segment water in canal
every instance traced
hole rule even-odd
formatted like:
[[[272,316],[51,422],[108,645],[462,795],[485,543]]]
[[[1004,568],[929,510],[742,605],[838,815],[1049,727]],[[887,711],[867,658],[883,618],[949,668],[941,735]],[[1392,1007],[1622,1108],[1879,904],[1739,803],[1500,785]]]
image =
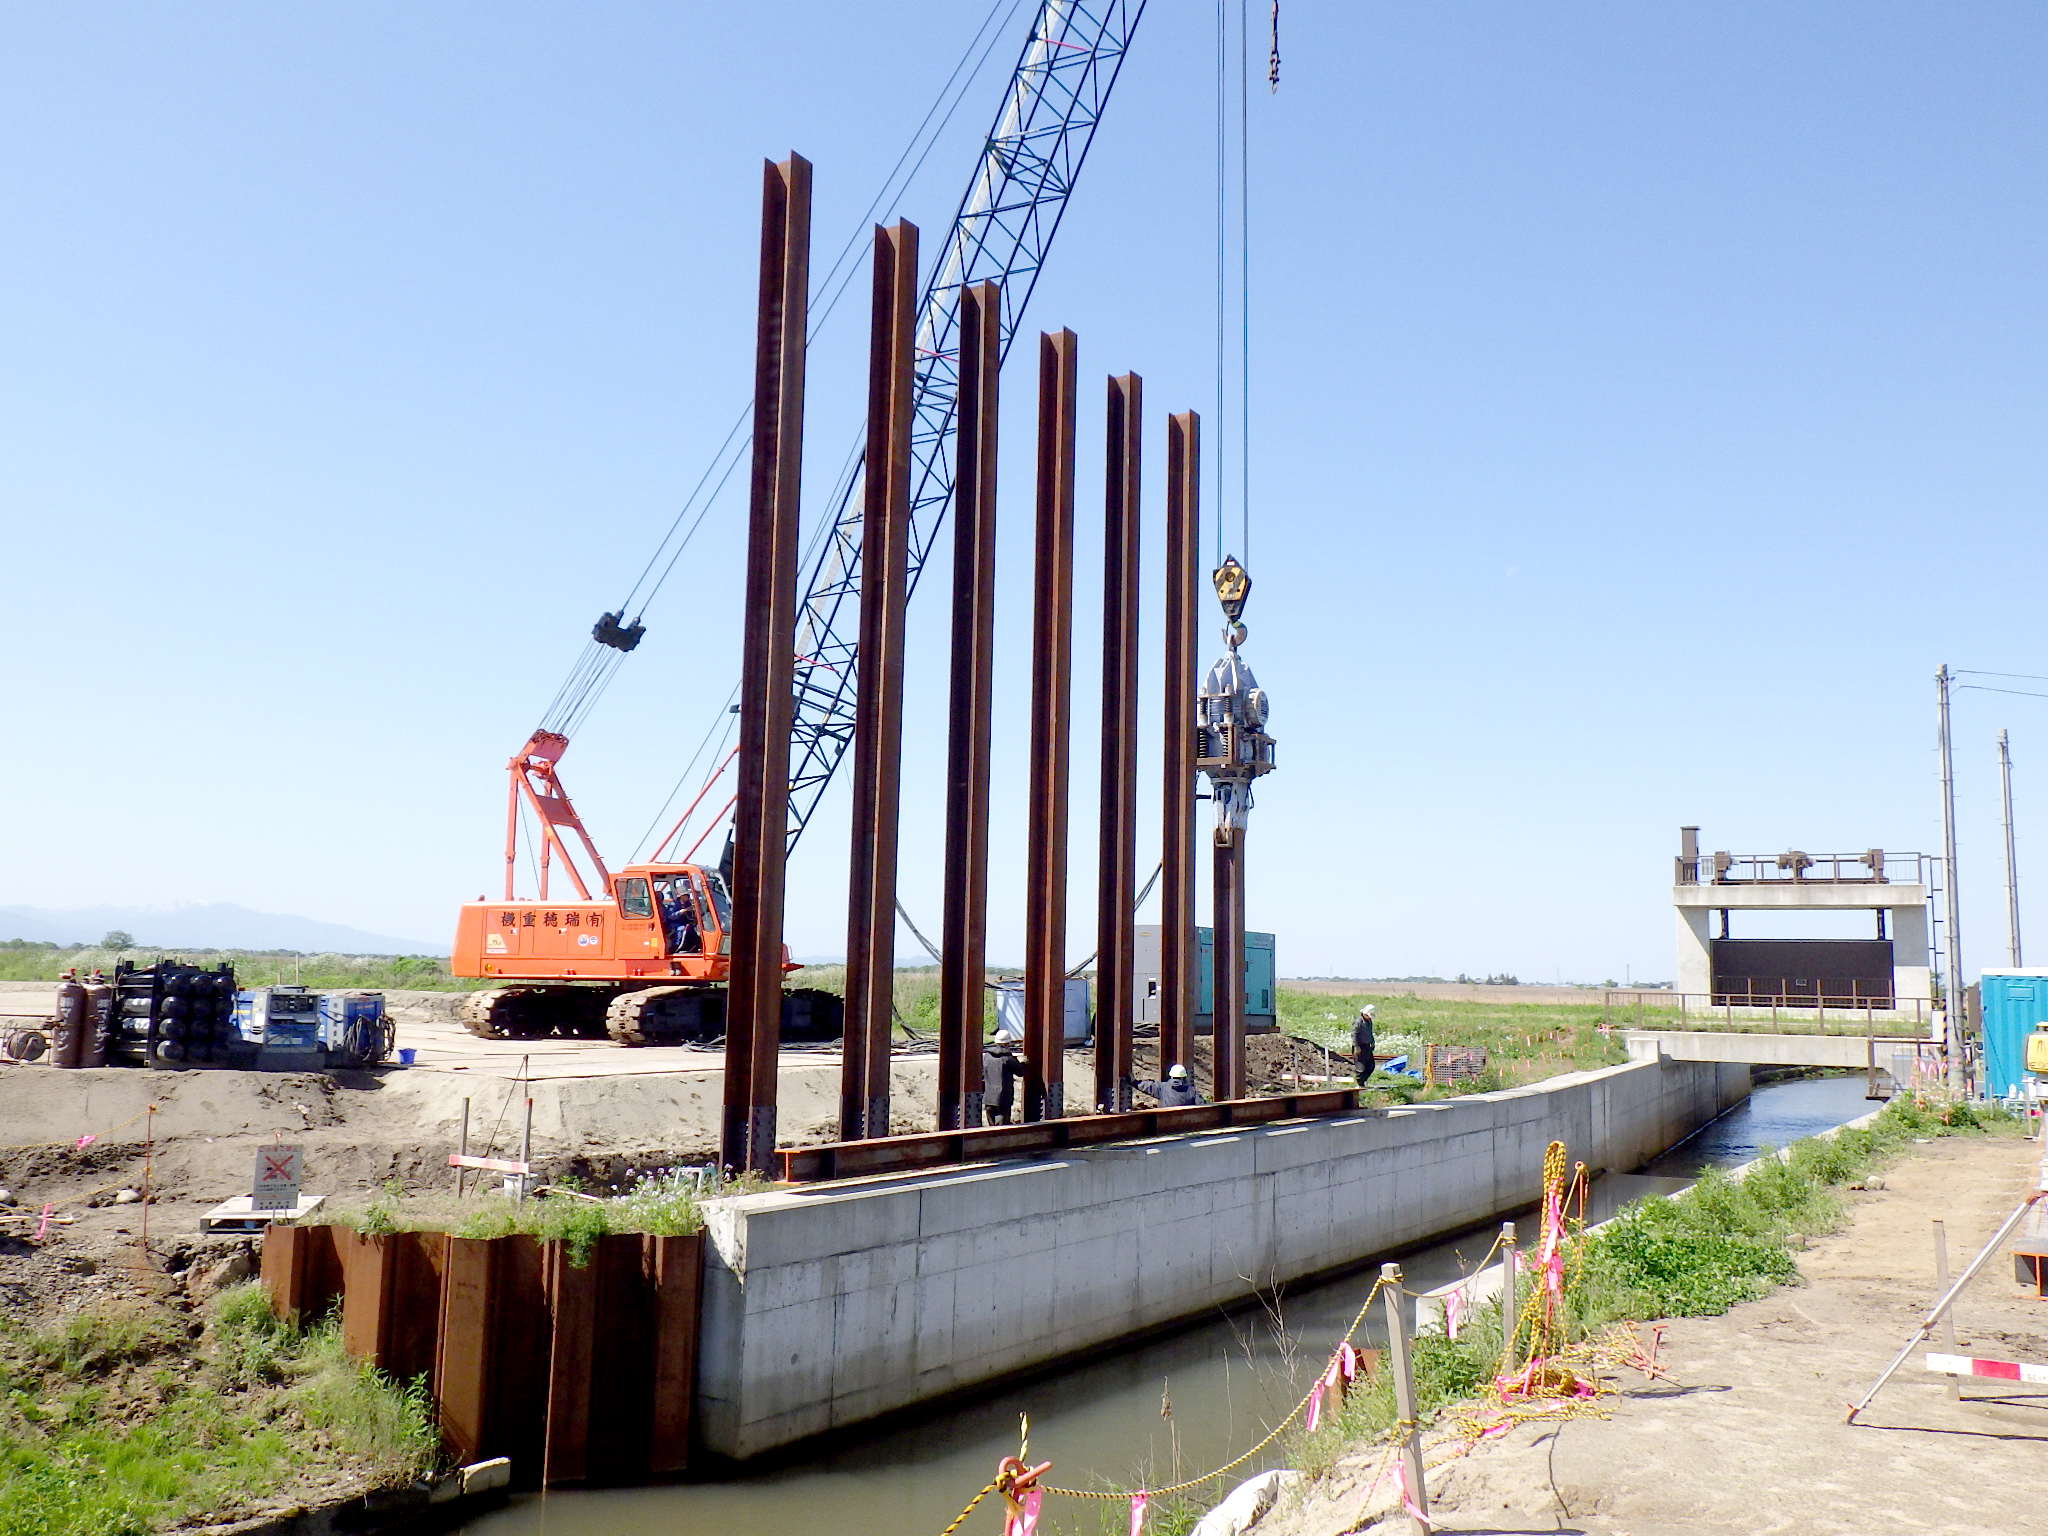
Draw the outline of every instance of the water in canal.
[[[1319,1366],[1370,1290],[1373,1274],[1362,1271],[1287,1295],[1279,1319],[1264,1308],[1241,1312],[1066,1369],[906,1425],[848,1442],[796,1464],[753,1470],[722,1480],[659,1487],[526,1496],[464,1527],[469,1536],[746,1536],[755,1531],[815,1532],[822,1536],[913,1536],[941,1531],[1017,1443],[1020,1413],[1030,1415],[1032,1459],[1054,1462],[1053,1480],[1065,1486],[1156,1486],[1221,1463],[1254,1441],[1299,1398],[1304,1369]],[[1602,1219],[1629,1198],[1677,1189],[1705,1167],[1747,1162],[1762,1144],[1780,1146],[1866,1113],[1862,1073],[1773,1083],[1638,1174],[1611,1176],[1596,1183],[1589,1219]],[[1411,1289],[1450,1283],[1488,1251],[1492,1227],[1398,1255]],[[1000,1525],[984,1506],[964,1532]]]

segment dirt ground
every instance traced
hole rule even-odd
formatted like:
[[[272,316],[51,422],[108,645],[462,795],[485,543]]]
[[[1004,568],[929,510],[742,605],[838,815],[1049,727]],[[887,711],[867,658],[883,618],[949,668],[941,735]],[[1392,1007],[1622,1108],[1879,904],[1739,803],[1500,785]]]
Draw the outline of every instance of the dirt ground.
[[[1920,1369],[1920,1349],[1853,1427],[1844,1423],[1844,1408],[1862,1395],[1913,1331],[1936,1295],[1931,1221],[1945,1219],[1952,1267],[1959,1272],[2034,1184],[2043,1149],[2037,1142],[1960,1139],[1924,1142],[1886,1175],[1884,1191],[1856,1195],[1852,1222],[1797,1256],[1806,1283],[1714,1318],[1674,1320],[1664,1336],[1671,1381],[1648,1381],[1623,1371],[1611,1417],[1520,1429],[1429,1475],[1438,1529],[1465,1532],[1570,1532],[1593,1536],[1689,1536],[1703,1532],[1859,1536],[1898,1532],[1943,1536],[2048,1532],[2048,1389],[1978,1380],[1962,1384],[1963,1402],[1951,1402],[1947,1380]],[[2011,1260],[1998,1254],[1957,1306],[1957,1353],[2048,1364],[2048,1303],[2014,1284]],[[1389,1517],[1389,1484],[1365,1498],[1383,1453],[1348,1458],[1331,1478],[1258,1524],[1256,1536],[1333,1536],[1342,1531],[1407,1532],[1409,1520]]]
[[[468,1035],[455,1020],[460,994],[386,993],[397,1026],[397,1046],[415,1051],[415,1065],[326,1073],[265,1073],[210,1069],[158,1071],[129,1066],[67,1071],[41,1063],[0,1062],[0,1184],[13,1203],[0,1202],[0,1312],[32,1313],[126,1283],[144,1248],[140,1203],[119,1203],[123,1191],[149,1190],[149,1269],[176,1277],[214,1267],[239,1245],[199,1242],[199,1218],[209,1207],[249,1191],[257,1146],[276,1140],[304,1147],[306,1192],[358,1204],[391,1180],[413,1194],[451,1188],[447,1156],[459,1148],[466,1101],[471,1152],[516,1157],[526,1096],[533,1098],[534,1159],[546,1176],[576,1175],[594,1188],[625,1183],[638,1171],[717,1160],[722,1119],[722,1050],[684,1047],[624,1048],[607,1041],[487,1041]],[[785,1050],[778,1088],[782,1144],[815,1145],[838,1137],[840,1057],[836,1047]],[[900,1133],[934,1129],[935,1051],[899,1054],[892,1068],[893,1122]],[[1307,1088],[1320,1086],[1321,1054],[1269,1035],[1248,1041],[1248,1073],[1255,1087],[1284,1089],[1298,1066]],[[54,988],[15,985],[0,991],[5,1012],[33,1020],[54,1005]],[[1067,1053],[1068,1099],[1078,1108],[1093,1095],[1092,1052]],[[1194,1071],[1205,1094],[1209,1089],[1209,1045],[1200,1041]],[[1140,1072],[1155,1071],[1156,1045],[1139,1047]]]

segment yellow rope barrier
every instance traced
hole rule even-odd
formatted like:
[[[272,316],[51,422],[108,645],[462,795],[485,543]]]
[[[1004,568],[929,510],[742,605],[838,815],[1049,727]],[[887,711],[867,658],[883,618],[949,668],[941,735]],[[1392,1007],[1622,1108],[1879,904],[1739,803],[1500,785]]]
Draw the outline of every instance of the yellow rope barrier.
[[[1450,1445],[1456,1449],[1431,1465],[1438,1467],[1469,1453],[1484,1437],[1533,1418],[1606,1417],[1596,1400],[1607,1393],[1597,1389],[1593,1398],[1578,1395],[1579,1378],[1555,1365],[1539,1366],[1539,1361],[1561,1361],[1560,1320],[1545,1285],[1539,1281],[1514,1319],[1502,1318],[1518,1344],[1525,1332],[1529,1335],[1529,1369],[1513,1382],[1497,1377],[1489,1391],[1495,1413],[1506,1415],[1490,1424],[1467,1412],[1456,1417],[1460,1432],[1428,1448],[1437,1452]],[[1584,1164],[1577,1164],[1569,1187],[1565,1182],[1566,1147],[1553,1141],[1545,1151],[1543,1178],[1546,1252],[1557,1252],[1566,1242],[1565,1206],[1576,1191],[1581,1212],[1575,1227],[1584,1230]],[[1218,1479],[1257,1456],[1302,1416],[1324,1383],[1322,1376],[1260,1440],[1234,1458],[1200,1475],[1158,1488],[1141,1490],[1148,1499],[1180,1493]],[[1086,1490],[1039,1484],[1042,1493],[1103,1501],[1122,1501],[1134,1498],[1135,1490]],[[1332,1352],[1353,1340],[1387,1282],[1381,1277],[1375,1283]],[[952,1536],[978,1504],[1004,1484],[1001,1474],[980,1491],[940,1536]],[[1473,1273],[1480,1274],[1502,1249],[1499,1233]],[[1583,1257],[1575,1247],[1571,1257],[1574,1283],[1581,1277]],[[1398,1440],[1382,1459],[1380,1476],[1399,1447]],[[1604,1363],[1603,1351],[1594,1350],[1590,1363]],[[1415,1428],[1413,1421],[1395,1425],[1397,1432]],[[1513,1404],[1504,1399],[1513,1390],[1522,1400]],[[1402,1294],[1420,1296],[1401,1287]]]

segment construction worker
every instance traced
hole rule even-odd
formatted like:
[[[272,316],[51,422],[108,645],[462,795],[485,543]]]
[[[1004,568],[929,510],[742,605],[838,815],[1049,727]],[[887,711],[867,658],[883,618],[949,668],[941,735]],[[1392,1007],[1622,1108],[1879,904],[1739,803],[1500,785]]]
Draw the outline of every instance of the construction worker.
[[[1375,1005],[1367,1004],[1360,1009],[1353,1027],[1354,1058],[1357,1086],[1364,1087],[1375,1070]]]
[[[1194,1106],[1202,1100],[1185,1065],[1176,1063],[1170,1067],[1164,1081],[1135,1081],[1132,1085],[1135,1090],[1152,1096],[1161,1108],[1176,1108]]]
[[[1010,1042],[996,1039],[984,1045],[984,1114],[987,1125],[1005,1125],[1010,1123],[1015,1101],[1015,1083],[1023,1074],[1023,1065],[1018,1060]]]

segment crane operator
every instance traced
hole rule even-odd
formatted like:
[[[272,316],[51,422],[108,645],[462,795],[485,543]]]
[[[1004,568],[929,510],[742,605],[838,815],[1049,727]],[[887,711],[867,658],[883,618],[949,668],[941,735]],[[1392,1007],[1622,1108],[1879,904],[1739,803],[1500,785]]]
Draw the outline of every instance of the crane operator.
[[[695,899],[686,876],[677,875],[660,879],[655,886],[670,954],[676,954],[695,951],[701,946]]]

